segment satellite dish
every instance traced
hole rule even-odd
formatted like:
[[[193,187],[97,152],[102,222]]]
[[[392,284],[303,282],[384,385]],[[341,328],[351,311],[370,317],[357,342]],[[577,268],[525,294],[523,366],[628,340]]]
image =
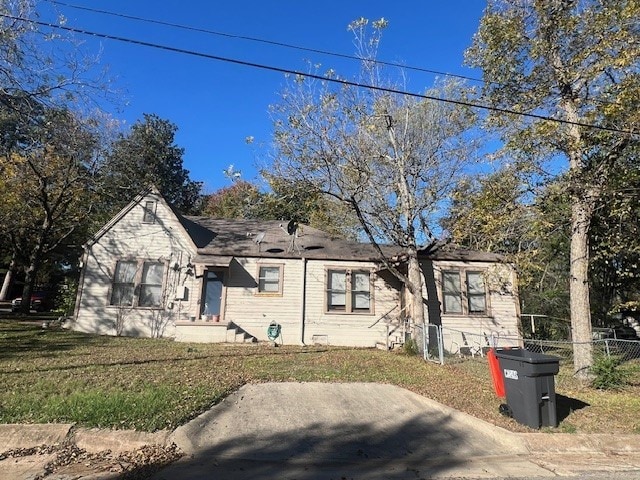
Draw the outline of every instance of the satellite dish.
[[[255,243],[259,245],[264,239],[266,234],[265,232],[259,232],[254,240]]]
[[[293,235],[296,233],[298,226],[298,222],[294,221],[296,220],[292,220],[288,222],[287,227],[287,232],[289,235]]]

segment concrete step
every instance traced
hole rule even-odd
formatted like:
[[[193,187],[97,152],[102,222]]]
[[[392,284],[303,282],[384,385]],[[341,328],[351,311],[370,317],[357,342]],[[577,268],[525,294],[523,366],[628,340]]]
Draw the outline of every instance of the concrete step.
[[[227,334],[227,341],[234,343],[257,343],[257,338],[251,335],[246,332],[241,328],[236,325],[228,327]]]

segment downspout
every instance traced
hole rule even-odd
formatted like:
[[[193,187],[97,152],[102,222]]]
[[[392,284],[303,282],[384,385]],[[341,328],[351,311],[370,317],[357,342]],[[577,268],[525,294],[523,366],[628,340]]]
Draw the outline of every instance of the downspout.
[[[306,288],[307,266],[307,259],[304,257],[302,257],[302,279],[301,298],[300,337],[300,341],[302,346],[306,345],[304,339],[305,333],[305,327],[306,305]]]

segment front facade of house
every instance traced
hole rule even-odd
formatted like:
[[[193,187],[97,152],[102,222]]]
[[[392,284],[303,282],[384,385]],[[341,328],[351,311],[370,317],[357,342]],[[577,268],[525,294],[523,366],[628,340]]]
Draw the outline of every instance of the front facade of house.
[[[382,265],[371,246],[337,239],[310,227],[289,223],[247,220],[218,220],[201,217],[183,217],[173,210],[156,191],[150,191],[138,197],[99,231],[86,246],[75,314],[69,326],[76,330],[101,334],[173,338],[178,341],[203,342],[245,342],[270,340],[273,325],[279,325],[277,342],[287,344],[318,344],[388,348],[402,343],[410,327],[404,315],[404,292],[402,286]],[[494,332],[504,335],[517,333],[518,316],[513,269],[490,256],[438,254],[424,259],[426,309],[428,320],[465,331]],[[454,334],[449,342],[459,344]]]

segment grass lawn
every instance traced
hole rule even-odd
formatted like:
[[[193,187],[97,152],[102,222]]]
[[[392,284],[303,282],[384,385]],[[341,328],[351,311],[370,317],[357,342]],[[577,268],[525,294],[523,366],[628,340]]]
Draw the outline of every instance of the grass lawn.
[[[25,423],[68,422],[90,427],[132,428],[145,431],[174,428],[206,410],[243,384],[274,381],[375,382],[397,385],[514,431],[528,431],[524,427],[498,413],[500,401],[494,394],[486,363],[482,360],[460,362],[443,366],[427,363],[418,357],[372,349],[254,345],[189,344],[163,340],[103,337],[56,329],[42,329],[39,323],[20,323],[14,320],[1,320],[0,325],[0,423]],[[562,420],[558,430],[565,432],[640,433],[640,385],[636,384],[618,392],[604,392],[583,387],[566,376],[559,376],[556,382],[559,416]]]

